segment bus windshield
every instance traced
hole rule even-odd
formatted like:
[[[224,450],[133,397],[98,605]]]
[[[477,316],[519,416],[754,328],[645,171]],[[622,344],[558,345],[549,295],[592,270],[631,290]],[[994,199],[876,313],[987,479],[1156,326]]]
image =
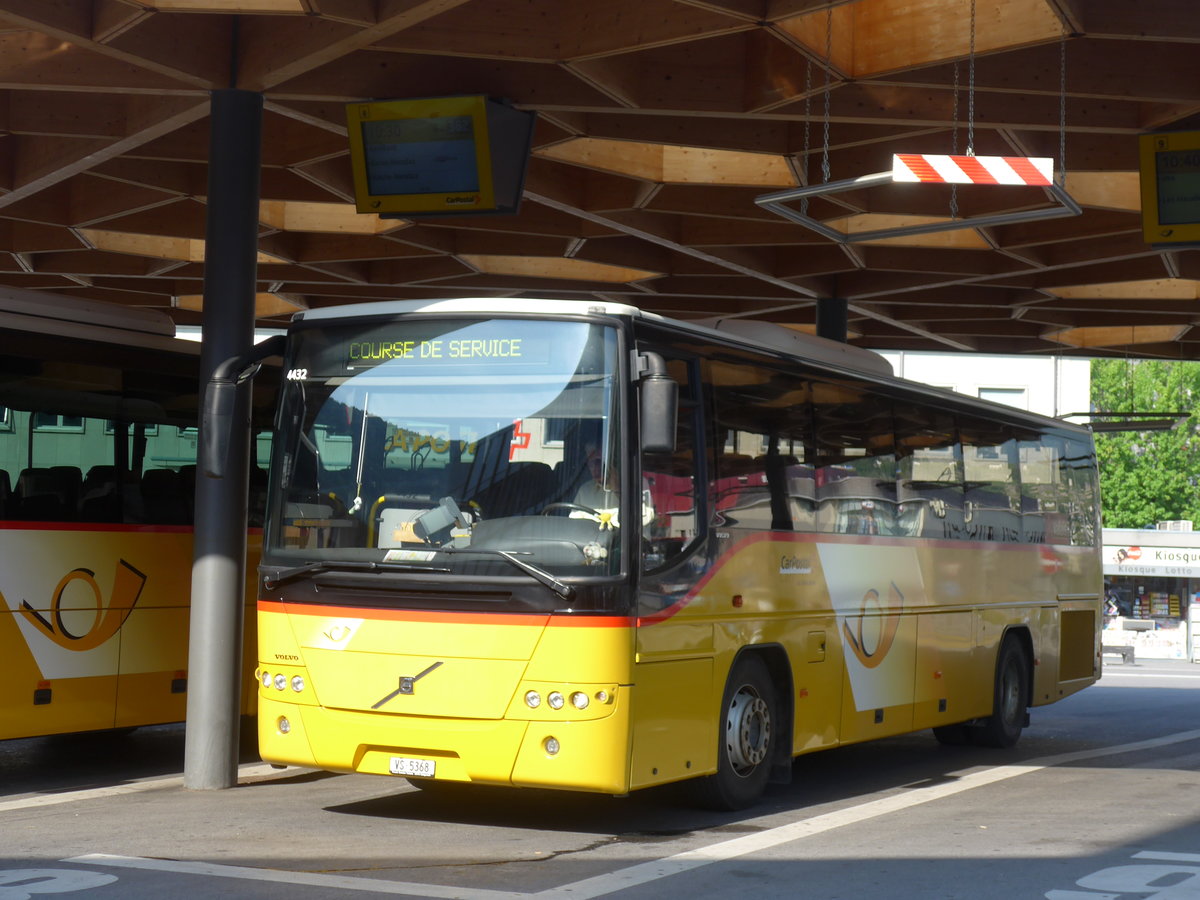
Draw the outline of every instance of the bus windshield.
[[[379,569],[506,575],[609,575],[620,571],[619,557],[617,335],[613,328],[588,323],[521,319],[420,317],[303,327],[293,331],[280,412],[263,562],[297,571],[354,570],[375,562]]]

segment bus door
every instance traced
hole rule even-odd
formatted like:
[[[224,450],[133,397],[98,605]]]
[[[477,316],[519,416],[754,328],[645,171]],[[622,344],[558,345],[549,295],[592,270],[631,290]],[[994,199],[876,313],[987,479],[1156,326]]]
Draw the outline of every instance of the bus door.
[[[679,413],[675,452],[642,454],[641,479],[655,512],[642,534],[640,588],[638,596],[631,788],[685,777],[716,767],[716,722],[721,686],[713,687],[714,628],[709,598],[700,592],[707,570],[705,501],[698,489],[702,471],[697,464],[706,451],[699,439],[701,410],[696,389],[695,364],[665,354],[669,373],[679,386]]]

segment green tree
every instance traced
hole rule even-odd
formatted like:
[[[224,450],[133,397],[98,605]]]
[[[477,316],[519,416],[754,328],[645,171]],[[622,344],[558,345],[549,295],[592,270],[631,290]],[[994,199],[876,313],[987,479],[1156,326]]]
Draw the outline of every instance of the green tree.
[[[1200,363],[1148,360],[1095,359],[1091,366],[1091,402],[1093,411],[1186,411],[1189,415],[1183,423],[1167,431],[1129,431],[1096,433],[1096,444],[1100,476],[1104,527],[1143,527],[1167,520],[1187,519],[1200,524],[1200,421],[1195,412],[1200,396]]]

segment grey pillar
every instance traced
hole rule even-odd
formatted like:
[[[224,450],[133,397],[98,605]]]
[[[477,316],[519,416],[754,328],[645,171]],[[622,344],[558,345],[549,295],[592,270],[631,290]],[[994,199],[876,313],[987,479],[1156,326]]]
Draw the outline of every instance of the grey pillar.
[[[220,789],[236,785],[240,712],[247,515],[247,467],[250,434],[248,393],[242,390],[234,417],[225,478],[197,478],[194,553],[192,577],[184,786],[191,789]],[[261,144],[262,94],[239,90],[219,90],[212,93],[200,388],[202,396],[213,369],[223,360],[244,354],[253,344]]]
[[[846,300],[842,298],[821,298],[817,301],[816,310],[816,332],[818,336],[844,343],[847,342],[848,324],[848,305]]]

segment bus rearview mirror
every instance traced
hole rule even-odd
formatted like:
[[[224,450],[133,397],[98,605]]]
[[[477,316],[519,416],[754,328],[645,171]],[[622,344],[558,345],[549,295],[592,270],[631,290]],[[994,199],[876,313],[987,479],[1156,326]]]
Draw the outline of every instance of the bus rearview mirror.
[[[284,335],[275,335],[255,345],[245,354],[225,360],[214,369],[205,394],[200,433],[202,444],[201,462],[203,474],[211,478],[224,478],[231,437],[231,433],[240,385],[254,377],[267,357],[282,355],[285,344]]]
[[[665,360],[657,353],[645,353],[638,360],[645,366],[640,385],[640,416],[641,448],[643,453],[673,453],[675,448],[678,404],[678,384],[667,374]]]

